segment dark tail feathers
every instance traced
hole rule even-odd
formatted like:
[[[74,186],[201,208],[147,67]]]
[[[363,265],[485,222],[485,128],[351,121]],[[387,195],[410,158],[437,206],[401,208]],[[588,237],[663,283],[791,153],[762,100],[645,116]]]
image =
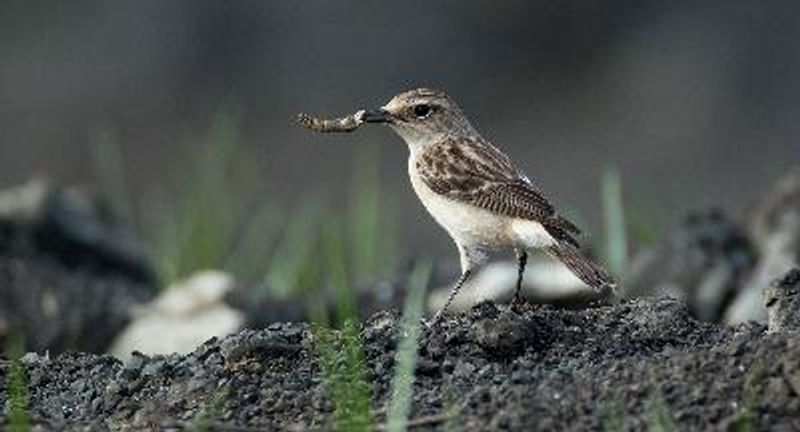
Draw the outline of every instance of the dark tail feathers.
[[[548,253],[559,260],[586,284],[596,289],[600,289],[604,287],[614,288],[616,284],[612,278],[604,269],[587,258],[573,245],[565,242],[547,248]]]

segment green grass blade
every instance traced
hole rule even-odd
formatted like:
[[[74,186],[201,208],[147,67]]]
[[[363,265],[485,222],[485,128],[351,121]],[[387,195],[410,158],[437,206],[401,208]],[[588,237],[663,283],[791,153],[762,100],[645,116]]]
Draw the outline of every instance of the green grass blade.
[[[343,431],[367,432],[374,430],[374,421],[370,410],[371,388],[366,378],[366,368],[363,352],[363,344],[360,337],[358,324],[352,321],[347,321],[340,332],[335,330],[318,325],[314,325],[313,330],[316,341],[316,347],[325,379],[326,390],[334,406],[334,430]]]
[[[11,361],[8,373],[6,386],[7,390],[8,418],[8,430],[12,432],[26,432],[31,430],[29,405],[28,378],[21,360],[25,350],[24,345],[24,337],[18,333],[14,333],[9,339],[6,349],[7,355]]]
[[[188,432],[210,432],[215,430],[215,424],[217,420],[222,414],[228,394],[227,390],[226,390],[216,395],[212,400],[206,402],[185,429]]]
[[[602,199],[606,231],[606,260],[610,271],[618,277],[623,274],[627,266],[627,257],[628,259],[625,213],[623,205],[621,176],[618,170],[613,168],[607,168],[604,172],[602,178]]]
[[[398,253],[397,226],[390,200],[385,199],[386,193],[381,189],[380,168],[380,155],[377,147],[371,147],[359,151],[355,164],[349,216],[349,228],[354,281],[359,283],[372,282],[378,278],[390,276],[396,267]]]
[[[319,199],[310,199],[290,216],[284,229],[284,234],[276,246],[264,277],[265,285],[272,289],[272,294],[279,298],[285,298],[302,292],[307,293],[314,288],[318,288],[317,283],[318,277],[310,277],[309,271],[318,274],[322,272],[319,248],[320,244],[320,227],[322,222],[323,206]]]
[[[648,431],[653,432],[669,432],[677,430],[674,422],[670,408],[660,390],[655,390],[650,394],[649,398],[646,402],[645,409],[645,413],[647,420]]]
[[[125,176],[125,165],[119,141],[114,130],[106,126],[98,126],[90,131],[89,138],[91,149],[91,158],[93,169],[101,196],[112,209],[114,216],[127,223],[133,223],[133,216]]]
[[[387,431],[392,432],[400,432],[406,430],[413,392],[414,374],[416,366],[420,322],[423,312],[425,294],[432,267],[430,261],[416,265],[409,279],[409,290],[405,304],[403,317],[399,327],[400,337],[395,360],[395,371],[392,381],[392,393],[387,418]]]
[[[352,280],[348,273],[347,245],[342,228],[343,224],[336,221],[329,221],[323,226],[322,237],[322,250],[324,254],[328,281],[334,290],[338,321],[342,323],[349,321],[358,321],[357,300],[353,287]]]
[[[225,260],[224,268],[236,276],[238,282],[243,286],[252,286],[262,282],[262,275],[269,261],[283,223],[285,223],[286,218],[282,210],[272,203],[266,203],[252,216],[241,231],[231,253]]]

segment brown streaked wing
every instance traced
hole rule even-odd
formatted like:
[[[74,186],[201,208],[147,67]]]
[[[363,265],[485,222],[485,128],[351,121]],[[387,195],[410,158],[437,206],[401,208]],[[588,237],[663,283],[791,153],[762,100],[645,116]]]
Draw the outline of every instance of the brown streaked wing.
[[[549,233],[558,239],[577,245],[577,241],[572,236],[580,232],[573,223],[557,214],[553,206],[536,187],[532,184],[516,169],[507,156],[486,142],[470,139],[460,138],[446,140],[428,149],[418,158],[416,167],[422,179],[429,188],[437,193],[504,216],[531,220],[541,223]]]

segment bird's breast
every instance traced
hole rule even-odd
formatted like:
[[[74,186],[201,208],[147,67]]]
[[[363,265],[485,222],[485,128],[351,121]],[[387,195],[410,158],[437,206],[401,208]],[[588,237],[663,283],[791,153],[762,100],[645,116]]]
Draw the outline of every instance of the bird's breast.
[[[509,244],[509,238],[510,218],[495,214],[464,202],[460,202],[435,192],[427,185],[417,171],[416,162],[413,154],[409,159],[408,168],[409,176],[413,189],[426,209],[433,217],[450,235],[456,243],[491,248],[502,248]]]

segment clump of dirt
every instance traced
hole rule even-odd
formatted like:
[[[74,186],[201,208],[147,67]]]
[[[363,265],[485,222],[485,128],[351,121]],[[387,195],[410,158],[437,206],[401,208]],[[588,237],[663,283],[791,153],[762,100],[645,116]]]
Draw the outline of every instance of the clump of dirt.
[[[728,327],[695,321],[682,304],[674,300],[637,301],[577,311],[531,306],[517,312],[487,302],[443,322],[435,329],[422,331],[411,412],[416,429],[441,430],[454,423],[464,430],[601,430],[634,430],[671,425],[680,430],[751,428],[755,430],[790,430],[800,428],[800,335],[793,333],[768,333],[759,324]],[[216,429],[303,430],[331,429],[333,405],[327,394],[313,331],[307,324],[274,324],[263,330],[246,330],[221,340],[210,340],[191,354],[149,357],[138,355],[126,366],[110,357],[86,354],[65,354],[52,358],[30,354],[23,359],[29,382],[33,422],[43,429],[180,429],[203,417]],[[399,322],[397,315],[385,312],[374,315],[363,324],[362,335],[375,420],[381,425],[388,405]],[[0,368],[4,377],[8,370],[7,361]],[[6,392],[1,388],[0,402],[5,402]]]

